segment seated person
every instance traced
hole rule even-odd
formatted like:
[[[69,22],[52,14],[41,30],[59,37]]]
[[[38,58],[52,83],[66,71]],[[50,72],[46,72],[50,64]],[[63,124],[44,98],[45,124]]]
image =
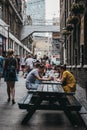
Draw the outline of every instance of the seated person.
[[[47,60],[45,65],[47,69],[50,69],[51,66],[50,65],[48,61]]]
[[[43,74],[45,67],[45,66],[40,64],[37,68],[34,69],[27,75],[26,80],[26,88],[29,89],[37,89],[38,85],[37,80],[40,81],[46,81],[53,80],[53,78],[52,77],[44,78],[41,76],[41,72]]]
[[[59,79],[57,79],[57,81],[61,81],[62,83],[63,88],[65,92],[75,92],[76,88],[76,81],[74,76],[70,71],[66,70],[66,66],[65,65],[61,65],[59,70],[61,75]]]

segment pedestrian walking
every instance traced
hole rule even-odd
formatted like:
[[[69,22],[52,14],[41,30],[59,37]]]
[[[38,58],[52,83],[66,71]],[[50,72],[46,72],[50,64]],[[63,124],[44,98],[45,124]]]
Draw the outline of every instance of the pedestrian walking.
[[[34,58],[33,60],[32,55],[29,54],[27,58],[26,59],[25,64],[26,62],[26,68],[29,68],[29,73],[34,67]]]
[[[0,81],[1,83],[1,78],[3,74],[3,62],[4,58],[1,54],[0,56]]]
[[[10,100],[12,100],[12,104],[15,104],[15,81],[18,81],[17,74],[16,75],[17,66],[17,62],[16,57],[15,59],[13,53],[14,55],[14,51],[12,49],[8,49],[7,53],[7,57],[4,61],[3,65],[4,75],[4,81],[6,82],[7,88],[7,93],[8,97],[7,101],[10,102]]]
[[[19,55],[16,55],[17,62],[18,66],[17,70],[17,74],[19,74],[20,68],[20,59]]]
[[[25,72],[24,77],[25,79],[27,75],[34,67],[34,63],[35,59],[33,58],[31,54],[29,54],[26,59],[25,64]]]
[[[23,56],[20,60],[21,69],[23,73],[24,76],[25,68],[25,64],[26,58],[23,54]]]

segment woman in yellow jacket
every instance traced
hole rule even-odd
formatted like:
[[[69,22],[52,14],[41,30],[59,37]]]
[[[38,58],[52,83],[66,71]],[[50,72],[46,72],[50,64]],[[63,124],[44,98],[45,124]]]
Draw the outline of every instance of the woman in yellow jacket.
[[[58,79],[57,80],[57,81],[61,81],[62,83],[63,88],[65,92],[75,92],[76,90],[76,81],[74,76],[70,71],[66,70],[66,66],[65,65],[61,65],[59,69],[61,77]]]

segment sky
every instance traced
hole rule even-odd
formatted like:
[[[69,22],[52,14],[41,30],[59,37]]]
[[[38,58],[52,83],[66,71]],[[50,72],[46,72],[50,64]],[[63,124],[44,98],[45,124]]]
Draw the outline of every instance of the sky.
[[[54,17],[58,17],[59,15],[60,9],[59,8],[60,4],[59,1],[61,0],[45,0],[46,4],[46,13],[45,11],[46,15],[46,19],[52,19]],[[25,0],[27,1],[29,0]]]
[[[59,15],[60,9],[59,8],[60,4],[59,1],[61,0],[45,0],[46,2],[46,19],[52,19],[54,17],[58,17]]]

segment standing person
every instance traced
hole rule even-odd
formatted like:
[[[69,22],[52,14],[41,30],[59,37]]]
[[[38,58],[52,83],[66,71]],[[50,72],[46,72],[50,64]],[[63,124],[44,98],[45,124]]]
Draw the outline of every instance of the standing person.
[[[48,62],[47,60],[45,65],[48,70],[49,70],[51,66],[50,67],[49,60]]]
[[[24,55],[23,56],[20,60],[21,69],[23,73],[24,76],[25,68],[25,63],[26,59]]]
[[[1,79],[3,71],[3,63],[4,57],[0,55],[0,81],[1,83]]]
[[[10,102],[10,100],[12,100],[12,104],[15,104],[15,81],[18,81],[16,72],[17,68],[17,61],[15,57],[14,59],[13,53],[14,55],[14,51],[12,49],[8,49],[7,53],[7,57],[4,61],[3,65],[4,73],[4,81],[6,82],[7,86],[7,93],[8,97],[7,101]]]
[[[17,62],[18,66],[17,70],[17,74],[19,74],[20,68],[20,59],[19,55],[16,55]]]
[[[29,68],[29,73],[34,67],[34,59],[33,59],[31,54],[29,54],[25,62],[26,63],[25,66],[26,64],[26,69]]]
[[[66,70],[66,66],[65,65],[61,65],[59,70],[61,75],[59,80],[58,78],[57,81],[61,81],[62,83],[63,88],[65,92],[75,92],[76,90],[76,81],[74,76],[70,71]]]
[[[27,75],[34,67],[34,63],[35,59],[33,59],[31,54],[30,53],[26,59],[25,64],[25,72],[24,77],[25,79]]]

